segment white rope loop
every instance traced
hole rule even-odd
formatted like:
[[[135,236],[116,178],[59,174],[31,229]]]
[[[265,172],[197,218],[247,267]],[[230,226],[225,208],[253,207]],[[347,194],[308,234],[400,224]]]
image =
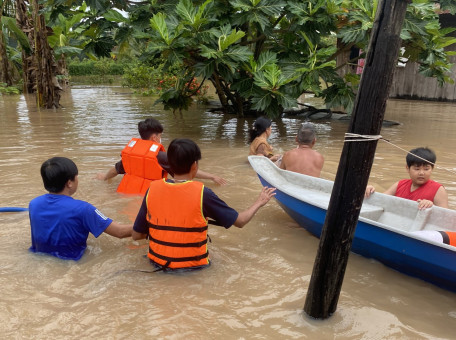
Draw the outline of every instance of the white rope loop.
[[[447,171],[453,174],[456,174],[456,172],[442,167],[437,166],[436,164],[427,160],[408,151],[392,143],[385,139],[380,135],[363,135],[351,133],[345,133],[345,137],[344,142],[361,142],[370,141],[381,140],[395,147],[424,161],[428,163],[433,165],[436,168]]]

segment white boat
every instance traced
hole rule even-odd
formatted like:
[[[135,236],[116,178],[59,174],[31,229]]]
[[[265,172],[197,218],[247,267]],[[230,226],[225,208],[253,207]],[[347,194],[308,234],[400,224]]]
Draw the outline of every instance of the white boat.
[[[369,258],[373,258],[403,273],[420,278],[448,290],[456,292],[456,247],[429,239],[428,234],[437,231],[449,231],[456,232],[456,211],[435,206],[422,210],[418,210],[418,202],[404,199],[376,192],[364,200],[361,210],[352,245],[351,251]],[[249,156],[249,161],[263,185],[277,188],[275,197],[283,209],[299,224],[315,236],[320,237],[334,182],[323,179],[283,170],[279,168],[265,156]]]

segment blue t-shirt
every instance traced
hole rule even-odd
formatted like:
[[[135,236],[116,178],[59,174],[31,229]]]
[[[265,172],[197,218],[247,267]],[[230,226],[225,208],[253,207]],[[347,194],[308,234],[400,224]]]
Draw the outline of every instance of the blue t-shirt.
[[[112,223],[112,219],[107,218],[91,204],[65,195],[45,194],[32,200],[29,205],[29,213],[31,228],[31,233],[32,245],[29,250],[33,252],[47,253],[62,259],[80,260],[86,248],[86,242],[90,232],[97,238]]]
[[[211,189],[204,187],[203,194],[203,213],[204,217],[214,220],[218,224],[228,229],[230,227],[234,224],[238,216],[238,212],[229,206],[214,193]],[[133,228],[137,233],[148,234],[149,230],[146,217],[147,211],[147,201],[146,203],[147,191],[135,221]],[[168,182],[173,182],[172,180],[168,180]]]

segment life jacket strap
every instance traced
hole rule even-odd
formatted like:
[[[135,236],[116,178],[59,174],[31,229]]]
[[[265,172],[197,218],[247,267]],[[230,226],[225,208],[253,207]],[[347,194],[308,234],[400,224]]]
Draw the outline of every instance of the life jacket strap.
[[[157,244],[173,247],[182,247],[186,248],[191,247],[200,247],[206,244],[207,244],[207,239],[204,240],[199,242],[191,243],[176,243],[159,240],[154,238],[149,234],[149,240]]]
[[[156,253],[149,247],[149,253],[154,256],[162,260],[169,262],[181,262],[194,261],[198,261],[208,257],[209,256],[209,252],[207,250],[204,254],[196,256],[188,257],[178,257],[180,258],[169,257]]]
[[[171,262],[169,261],[168,261],[164,264],[166,265],[161,265],[155,262],[154,263],[155,265],[159,267],[159,268],[156,269],[152,272],[156,272],[163,271],[165,272],[169,266]]]
[[[173,231],[182,232],[203,232],[207,230],[208,228],[208,226],[192,228],[181,227],[171,226],[166,226],[156,225],[149,223],[148,222],[148,227],[152,229],[159,230]]]

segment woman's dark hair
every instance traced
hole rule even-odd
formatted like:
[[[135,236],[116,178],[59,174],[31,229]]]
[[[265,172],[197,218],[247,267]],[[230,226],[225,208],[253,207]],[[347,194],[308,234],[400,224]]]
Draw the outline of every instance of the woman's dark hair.
[[[143,140],[148,140],[152,134],[158,134],[163,132],[163,127],[159,121],[153,118],[149,118],[142,121],[141,120],[138,124],[138,131],[140,135]]]
[[[267,118],[262,116],[262,117],[257,118],[253,125],[253,128],[249,130],[249,143],[253,142],[254,139],[259,136],[267,130],[271,125],[271,120]]]
[[[193,163],[199,161],[201,158],[201,153],[200,149],[197,144],[193,141],[189,139],[174,139],[170,144],[167,151],[168,161],[172,171],[174,172],[174,174],[180,175],[189,173]]]
[[[413,165],[419,166],[428,164],[432,166],[432,168],[433,168],[436,161],[436,156],[434,152],[430,149],[425,147],[419,147],[421,148],[416,148],[409,151],[410,152],[406,157],[406,161],[407,165],[409,168]]]
[[[58,193],[63,191],[68,180],[75,180],[75,178],[78,174],[78,170],[76,164],[71,160],[67,158],[63,157],[53,157],[53,158],[46,160],[42,165],[40,170],[43,181],[44,186],[46,190],[52,193]]]

